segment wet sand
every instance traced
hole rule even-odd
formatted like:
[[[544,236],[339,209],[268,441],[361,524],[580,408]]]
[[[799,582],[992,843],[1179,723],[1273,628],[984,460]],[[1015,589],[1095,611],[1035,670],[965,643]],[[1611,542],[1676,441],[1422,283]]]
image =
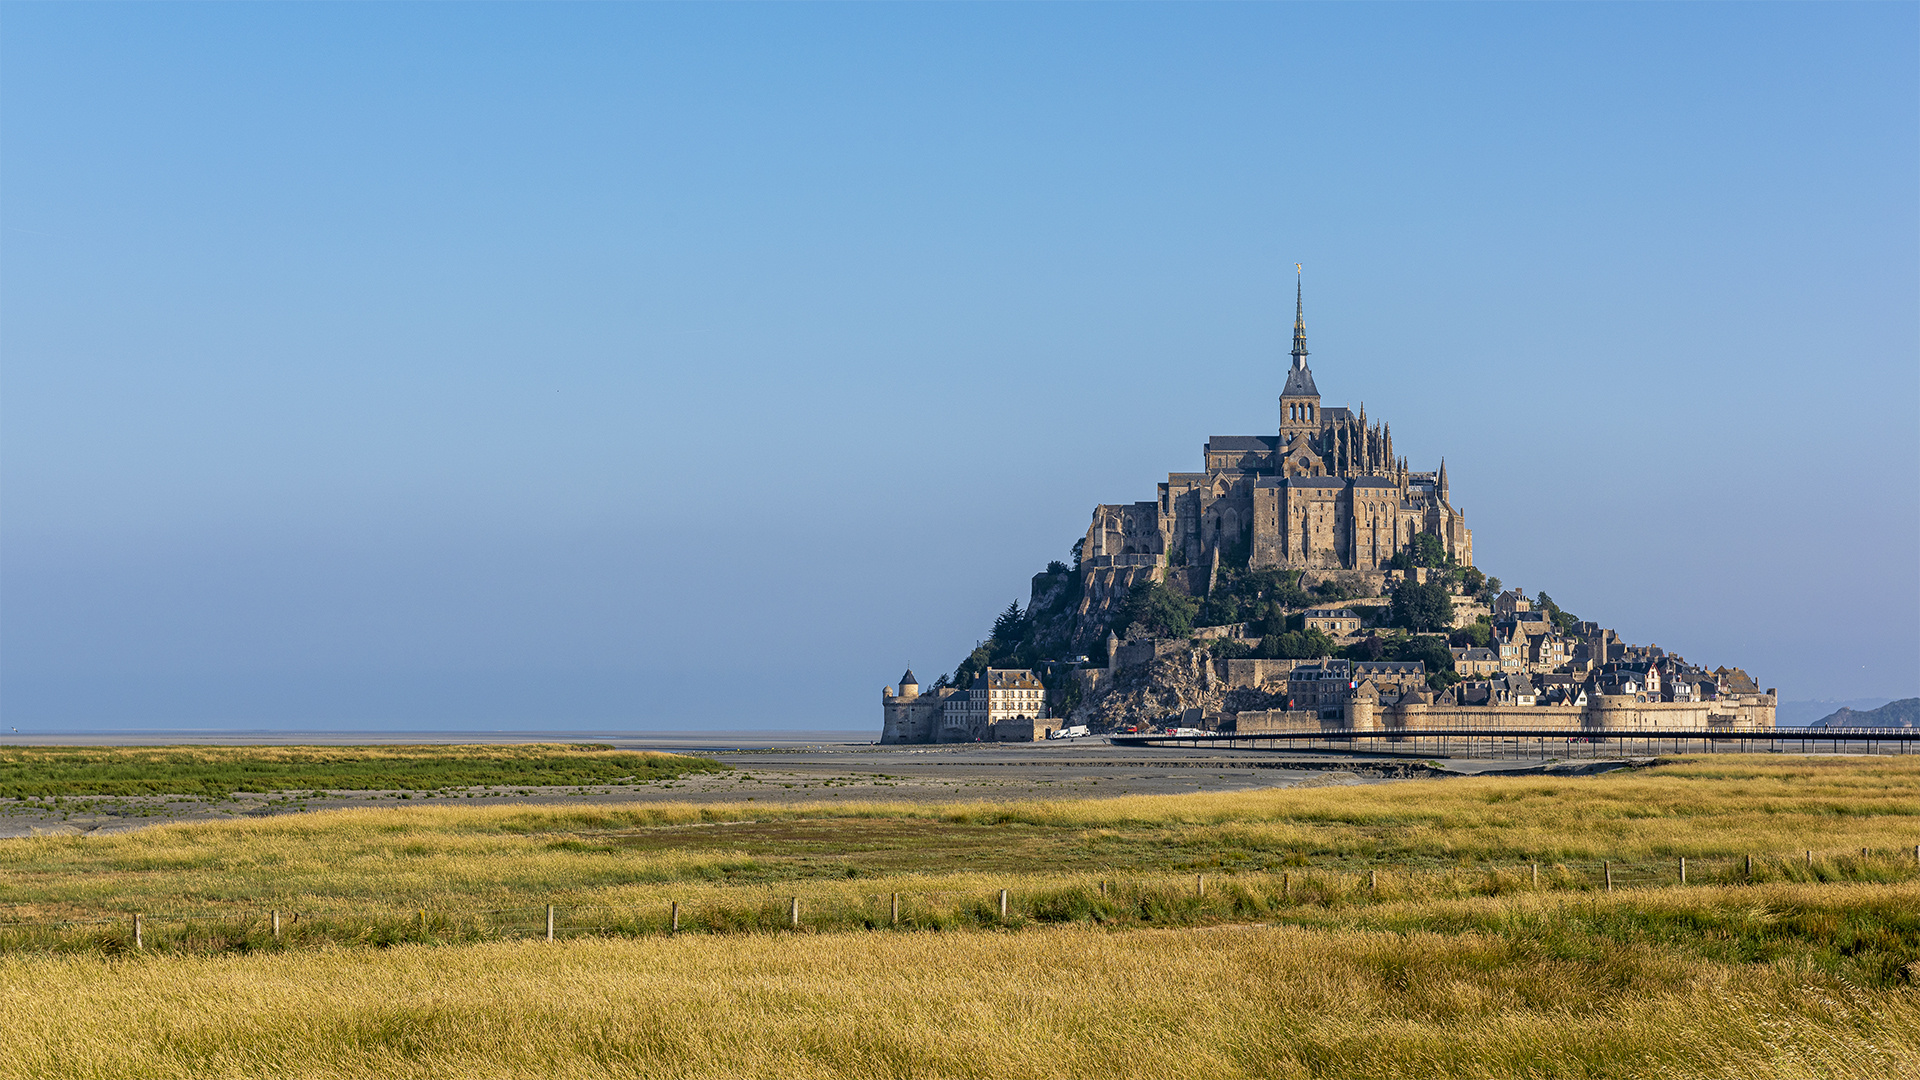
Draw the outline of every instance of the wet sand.
[[[1046,743],[879,746],[868,743],[789,742],[709,735],[626,737],[536,735],[505,740],[466,733],[437,738],[386,736],[378,742],[603,742],[622,748],[699,752],[732,766],[731,772],[695,775],[650,784],[567,787],[483,787],[434,792],[361,791],[324,793],[314,798],[240,792],[225,801],[161,796],[64,798],[55,802],[0,799],[0,837],[58,834],[107,834],[169,822],[225,820],[370,805],[590,805],[641,802],[817,802],[1011,800],[1042,798],[1089,798],[1378,783],[1405,779],[1505,772],[1538,772],[1537,762],[1478,759],[1434,759],[1242,749],[1121,747],[1097,738]],[[285,744],[371,744],[375,738],[296,736],[256,740]],[[233,745],[247,740],[231,736],[194,740],[203,744]]]

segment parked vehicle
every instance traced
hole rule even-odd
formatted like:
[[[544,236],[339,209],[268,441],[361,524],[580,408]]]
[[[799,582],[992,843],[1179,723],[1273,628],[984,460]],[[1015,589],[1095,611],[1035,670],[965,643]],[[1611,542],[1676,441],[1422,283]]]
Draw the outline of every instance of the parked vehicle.
[[[1082,738],[1090,735],[1089,727],[1085,725],[1076,725],[1059,729],[1049,734],[1048,739],[1063,739]]]

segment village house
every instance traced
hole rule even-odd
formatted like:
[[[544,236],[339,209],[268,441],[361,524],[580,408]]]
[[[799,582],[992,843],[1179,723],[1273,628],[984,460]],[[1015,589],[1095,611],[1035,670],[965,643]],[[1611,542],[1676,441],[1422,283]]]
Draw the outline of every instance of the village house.
[[[1464,678],[1491,675],[1499,670],[1500,663],[1498,655],[1490,648],[1474,647],[1459,647],[1450,650],[1454,659],[1454,673]]]
[[[1304,612],[1303,620],[1305,629],[1316,629],[1335,637],[1345,637],[1356,633],[1360,630],[1362,621],[1360,616],[1350,609],[1330,608],[1313,608]]]

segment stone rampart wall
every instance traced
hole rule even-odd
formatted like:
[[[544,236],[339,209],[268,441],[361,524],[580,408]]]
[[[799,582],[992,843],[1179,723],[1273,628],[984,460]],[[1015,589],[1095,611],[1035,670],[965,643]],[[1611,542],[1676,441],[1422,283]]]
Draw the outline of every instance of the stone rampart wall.
[[[1262,711],[1244,711],[1236,714],[1234,732],[1242,734],[1251,733],[1268,733],[1315,732],[1333,730],[1346,730],[1345,721],[1322,721],[1317,710],[1266,710]]]
[[[1386,730],[1398,728],[1427,729],[1486,730],[1542,729],[1577,731],[1585,728],[1585,710],[1577,707],[1551,706],[1443,706],[1410,704],[1378,707],[1378,728]]]
[[[1284,659],[1268,659],[1242,658],[1215,661],[1217,677],[1221,678],[1228,690],[1245,688],[1259,689],[1274,683],[1285,683],[1296,666],[1307,661]]]
[[[1235,730],[1242,733],[1332,730],[1463,730],[1472,731],[1545,730],[1598,735],[1610,730],[1663,731],[1771,730],[1775,724],[1773,698],[1768,695],[1747,695],[1732,701],[1692,702],[1648,702],[1622,696],[1601,696],[1586,707],[1558,706],[1441,706],[1418,703],[1382,705],[1360,698],[1348,703],[1340,721],[1321,721],[1314,710],[1243,711],[1236,716]]]

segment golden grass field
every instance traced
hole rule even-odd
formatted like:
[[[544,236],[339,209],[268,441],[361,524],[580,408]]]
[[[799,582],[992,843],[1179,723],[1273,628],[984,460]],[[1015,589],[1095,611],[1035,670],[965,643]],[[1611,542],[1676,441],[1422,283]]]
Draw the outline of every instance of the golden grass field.
[[[90,837],[42,837],[0,842],[0,1076],[1700,1076],[1920,1076],[1920,760],[1717,756],[1583,778],[1482,778],[1212,795],[942,805],[669,805],[355,809]],[[546,903],[561,908],[560,941],[546,942],[539,924]],[[144,951],[130,949],[129,914],[152,916]],[[1607,893],[1594,873],[1602,858],[1621,868],[1620,888]],[[269,910],[302,914],[277,940],[266,927]],[[682,933],[666,934],[668,903],[682,904]],[[802,898],[802,927],[787,928],[788,897]],[[1691,884],[1678,887],[1674,864],[1685,855]]]
[[[1526,955],[1523,944],[1494,935],[1233,927],[1121,933],[1059,927],[1021,933],[770,935],[521,943],[141,960],[46,957],[0,959],[0,1021],[8,1035],[7,1075],[89,1077],[570,1077],[599,1076],[772,1077],[1425,1077],[1440,1076],[1896,1077],[1920,1074],[1920,1023],[1911,992],[1852,987],[1787,963],[1755,965],[1705,961],[1654,948],[1622,944],[1586,960]]]

